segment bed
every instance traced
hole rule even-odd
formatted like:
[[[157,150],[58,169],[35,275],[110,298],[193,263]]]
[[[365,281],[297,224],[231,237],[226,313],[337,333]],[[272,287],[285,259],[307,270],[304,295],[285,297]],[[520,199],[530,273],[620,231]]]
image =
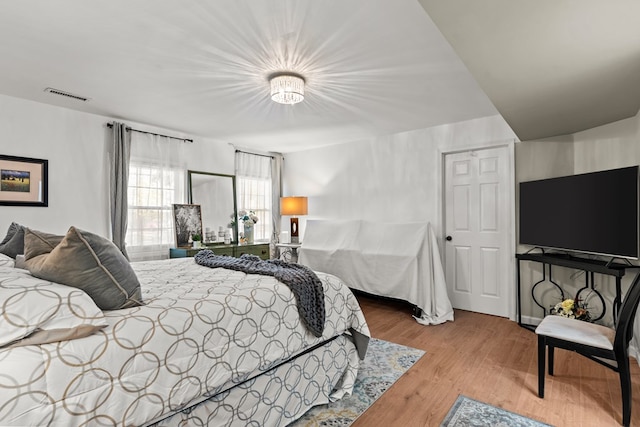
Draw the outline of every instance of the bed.
[[[287,286],[272,277],[198,265],[192,258],[139,262],[130,265],[140,283],[140,295],[145,304],[116,310],[102,310],[80,289],[36,277],[27,270],[15,267],[11,258],[0,254],[0,298],[3,302],[0,326],[0,425],[33,425],[72,426],[95,425],[121,426],[230,425],[284,426],[303,415],[310,407],[338,399],[351,392],[359,365],[365,354],[369,335],[367,324],[355,298],[346,285],[334,275],[318,273],[323,289],[326,318],[321,337],[313,335],[301,321],[293,294]]]

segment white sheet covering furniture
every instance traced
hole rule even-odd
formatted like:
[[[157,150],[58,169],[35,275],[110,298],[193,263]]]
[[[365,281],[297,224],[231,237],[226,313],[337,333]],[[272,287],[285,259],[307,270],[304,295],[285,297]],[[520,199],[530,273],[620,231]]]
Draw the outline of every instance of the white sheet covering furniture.
[[[107,326],[88,337],[53,343],[0,348],[0,425],[40,425],[70,426],[93,425],[179,425],[285,425],[301,416],[309,407],[339,398],[352,390],[360,359],[364,358],[369,332],[363,315],[354,296],[343,282],[331,275],[319,274],[325,293],[326,321],[323,336],[316,339],[301,323],[293,295],[288,287],[271,277],[200,266],[191,258],[132,263],[142,287],[144,306],[103,312]],[[22,269],[1,267],[0,286],[8,286],[29,273]],[[39,279],[41,288],[54,290],[55,286]]]
[[[380,223],[361,220],[308,220],[298,261],[316,271],[321,271],[336,275],[349,284],[351,288],[382,296],[391,297],[407,301],[422,309],[422,316],[415,319],[422,324],[439,324],[453,319],[453,310],[448,296],[443,267],[434,233],[429,223]]]

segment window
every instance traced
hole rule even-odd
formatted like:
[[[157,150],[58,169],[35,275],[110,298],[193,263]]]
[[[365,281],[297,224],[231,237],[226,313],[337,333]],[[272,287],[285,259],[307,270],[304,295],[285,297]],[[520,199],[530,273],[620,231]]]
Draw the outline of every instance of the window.
[[[238,210],[253,211],[259,219],[254,227],[254,241],[271,241],[273,226],[272,205],[272,196],[273,192],[272,183],[272,156],[249,153],[236,150],[235,160],[237,203]],[[238,233],[243,232],[242,222],[238,222]]]
[[[129,170],[128,197],[128,224],[126,236],[126,247],[132,261],[137,260],[167,258],[170,247],[174,244],[173,216],[172,207],[173,203],[182,203],[184,184],[184,170],[180,168],[167,168],[157,165],[131,162]]]
[[[254,225],[254,241],[270,241],[272,232],[272,217],[271,213],[272,201],[272,186],[270,178],[256,178],[241,176],[236,176],[237,196],[237,200],[238,210],[253,211],[258,218],[258,222]],[[242,223],[238,222],[238,233],[243,232]]]

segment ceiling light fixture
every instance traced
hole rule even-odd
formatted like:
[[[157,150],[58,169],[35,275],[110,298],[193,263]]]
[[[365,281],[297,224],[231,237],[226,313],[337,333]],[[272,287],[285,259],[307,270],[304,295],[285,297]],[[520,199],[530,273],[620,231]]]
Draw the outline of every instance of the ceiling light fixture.
[[[292,73],[282,73],[274,75],[270,79],[271,95],[271,99],[276,102],[282,104],[287,104],[291,105],[303,101],[304,97],[304,91],[305,81],[302,76]]]

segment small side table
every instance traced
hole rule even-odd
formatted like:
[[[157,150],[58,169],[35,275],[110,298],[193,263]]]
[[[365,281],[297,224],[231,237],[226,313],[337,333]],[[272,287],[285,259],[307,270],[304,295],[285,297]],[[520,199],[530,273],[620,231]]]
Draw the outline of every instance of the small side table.
[[[300,243],[277,243],[275,246],[280,249],[280,255],[285,261],[289,261],[294,263],[298,263],[298,248],[300,248],[302,244]]]

